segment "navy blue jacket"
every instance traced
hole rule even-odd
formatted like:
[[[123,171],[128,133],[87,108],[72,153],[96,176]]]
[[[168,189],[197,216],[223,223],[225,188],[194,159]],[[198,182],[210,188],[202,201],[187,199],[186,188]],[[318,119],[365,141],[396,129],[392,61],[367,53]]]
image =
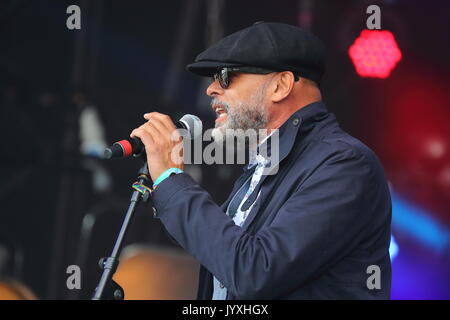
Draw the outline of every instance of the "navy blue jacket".
[[[224,212],[232,196],[252,172],[248,170],[238,179],[228,200],[221,206],[217,205],[207,192],[186,173],[171,176],[162,182],[153,193],[153,200],[157,215],[171,236],[188,252],[201,263],[198,299],[208,299],[212,298],[213,274],[228,290],[228,299],[386,299],[390,298],[391,267],[389,254],[391,211],[390,195],[383,169],[374,153],[365,145],[342,130],[339,126],[334,115],[328,112],[323,102],[315,102],[297,111],[280,128],[279,170],[277,174],[265,176],[244,205],[248,207],[254,201],[256,193],[261,192],[242,227],[236,225]],[[380,268],[381,289],[369,289],[367,283],[373,272],[367,270],[373,264]]]

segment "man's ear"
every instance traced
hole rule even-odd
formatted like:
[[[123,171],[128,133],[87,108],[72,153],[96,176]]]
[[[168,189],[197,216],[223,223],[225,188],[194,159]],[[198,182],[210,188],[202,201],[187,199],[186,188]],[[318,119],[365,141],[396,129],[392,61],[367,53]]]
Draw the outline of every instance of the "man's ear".
[[[285,71],[277,74],[277,75],[273,80],[274,82],[272,94],[271,98],[272,102],[279,102],[286,98],[291,92],[293,89],[294,83],[295,81],[293,73],[289,71]]]

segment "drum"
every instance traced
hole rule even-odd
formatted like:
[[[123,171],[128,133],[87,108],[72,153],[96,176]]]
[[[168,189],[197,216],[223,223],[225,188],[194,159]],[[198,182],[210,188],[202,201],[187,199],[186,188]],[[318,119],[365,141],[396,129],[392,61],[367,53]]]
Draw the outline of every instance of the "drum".
[[[36,300],[37,298],[32,292],[32,291],[23,284],[18,281],[12,279],[8,279],[0,282],[0,300]]]

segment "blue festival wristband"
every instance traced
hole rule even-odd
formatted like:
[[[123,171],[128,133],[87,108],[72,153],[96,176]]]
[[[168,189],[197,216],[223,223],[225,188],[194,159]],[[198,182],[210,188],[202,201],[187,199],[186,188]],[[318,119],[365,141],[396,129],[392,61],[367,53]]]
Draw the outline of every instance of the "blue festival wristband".
[[[163,172],[156,180],[153,185],[153,189],[154,188],[164,180],[170,176],[172,174],[176,174],[183,173],[183,170],[173,167],[174,168],[170,168]]]

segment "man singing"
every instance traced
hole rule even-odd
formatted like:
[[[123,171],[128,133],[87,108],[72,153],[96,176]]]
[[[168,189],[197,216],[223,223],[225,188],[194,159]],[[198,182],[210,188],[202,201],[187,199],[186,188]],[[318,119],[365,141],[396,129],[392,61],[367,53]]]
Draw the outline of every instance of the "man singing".
[[[227,201],[220,206],[187,174],[183,172],[183,164],[172,160],[172,149],[178,144],[171,137],[176,128],[169,116],[157,113],[145,114],[146,123],[132,132],[131,136],[139,137],[145,145],[149,169],[155,188],[152,195],[156,215],[170,234],[181,246],[201,263],[198,299],[388,299],[390,295],[391,267],[389,254],[391,211],[391,200],[384,172],[376,156],[368,147],[342,130],[333,114],[329,113],[321,99],[319,84],[324,71],[324,49],[320,40],[304,30],[287,24],[261,22],[226,37],[197,56],[196,61],[187,67],[190,72],[214,79],[205,93],[212,98],[212,107],[217,114],[216,135],[226,136],[226,129],[278,129],[278,160],[274,167],[270,157],[256,156],[255,160],[245,166],[243,175],[237,180]],[[379,270],[375,284],[370,270]],[[259,145],[257,150],[270,140],[270,136]],[[276,174],[270,174],[268,167],[277,169]]]

